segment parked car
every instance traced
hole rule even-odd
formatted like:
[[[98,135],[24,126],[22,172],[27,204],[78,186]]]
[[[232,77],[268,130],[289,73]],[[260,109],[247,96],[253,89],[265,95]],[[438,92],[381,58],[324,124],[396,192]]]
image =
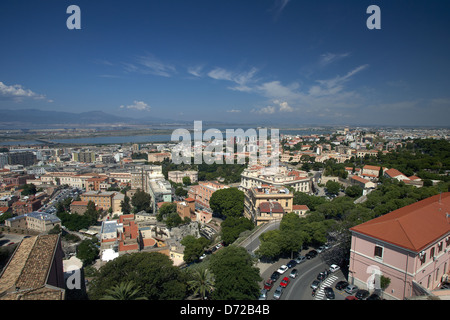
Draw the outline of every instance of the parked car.
[[[299,264],[303,262],[307,259],[305,256],[300,256],[302,255],[298,256],[295,260],[297,264]]]
[[[291,260],[287,263],[287,267],[290,268],[292,268],[296,266],[296,264],[297,264],[295,260]]]
[[[342,290],[346,288],[349,284],[347,281],[339,281],[335,286],[336,289],[338,290]]]
[[[273,286],[273,285],[275,282],[274,280],[270,279],[268,279],[264,284],[264,289],[267,289],[265,290],[270,291]]]
[[[297,269],[293,269],[290,274],[289,277],[292,278],[296,278],[298,274],[298,270]]]
[[[378,294],[374,293],[372,294],[368,297],[367,298],[366,300],[381,300],[381,298]]]
[[[287,287],[290,281],[290,278],[288,277],[284,277],[281,281],[280,286],[281,286],[285,288]]]
[[[324,290],[325,296],[329,299],[335,299],[335,295],[333,289],[330,287],[325,287]]]
[[[352,295],[358,291],[360,289],[355,285],[349,284],[345,289],[344,291],[349,294]]]
[[[274,282],[277,281],[280,276],[280,273],[276,271],[274,272],[273,272],[270,278],[270,279],[274,281]]]
[[[334,264],[332,264],[329,269],[330,272],[335,272],[339,270],[340,268],[338,265]]]
[[[280,299],[283,292],[283,290],[284,288],[280,286],[275,290],[273,297],[274,299],[278,300]]]
[[[260,293],[259,300],[266,300],[267,298],[267,292],[269,292],[265,289],[261,289]]]
[[[348,296],[344,299],[347,300],[359,300],[354,296]]]
[[[289,268],[285,265],[283,265],[276,271],[280,274],[284,274],[288,269]]]
[[[310,287],[313,289],[318,289],[320,285],[320,281],[318,280],[314,280],[311,285]]]
[[[356,292],[355,297],[359,300],[365,300],[370,294],[370,292],[366,290],[362,289],[360,289]]]
[[[317,256],[318,254],[316,250],[311,250],[306,254],[306,258],[309,259],[311,259]]]
[[[318,274],[317,279],[317,280],[322,281],[326,278],[326,276],[324,272],[322,272]]]

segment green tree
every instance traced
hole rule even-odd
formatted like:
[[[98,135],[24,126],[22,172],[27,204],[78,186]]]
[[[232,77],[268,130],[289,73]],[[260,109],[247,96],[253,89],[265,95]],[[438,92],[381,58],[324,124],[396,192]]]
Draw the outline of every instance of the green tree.
[[[204,237],[196,238],[192,235],[188,235],[182,239],[181,244],[185,247],[184,250],[184,260],[186,263],[190,263],[198,260],[200,256],[204,253],[204,249],[209,243],[209,241],[205,238]]]
[[[236,188],[232,187],[232,188],[221,189],[214,192],[211,197],[209,203],[211,208],[213,212],[228,217],[240,217],[243,215],[244,207],[244,193]]]
[[[188,193],[183,187],[180,186],[175,189],[175,195],[181,197],[185,197],[189,194]]]
[[[191,181],[190,177],[186,176],[182,178],[182,183],[186,186],[187,186],[191,185]]]
[[[135,285],[133,281],[129,281],[125,282],[122,282],[114,286],[110,289],[106,289],[106,295],[101,298],[101,300],[121,300],[119,301],[126,300],[147,300],[147,298],[140,295],[141,293],[140,288]]]
[[[250,230],[254,229],[254,225],[248,218],[242,217],[237,218],[237,217],[230,216],[225,219],[221,224],[221,237],[225,245],[229,245],[235,241],[243,231]]]
[[[255,300],[259,295],[260,288],[259,283],[261,280],[259,268],[254,266],[255,261],[244,248],[235,246],[229,246],[220,250],[215,254],[211,256],[210,262],[209,266],[215,278],[215,289],[212,294],[212,298],[216,300]]]
[[[88,217],[90,221],[94,222],[97,221],[100,215],[100,213],[97,209],[95,203],[92,201],[88,201],[87,208],[84,214],[84,216]]]
[[[37,192],[36,186],[34,184],[30,183],[31,184],[25,184],[20,187],[22,190],[21,195],[26,196],[35,195]]]
[[[327,180],[326,186],[327,192],[333,195],[337,195],[339,193],[341,186],[339,183],[331,180],[329,180],[328,182]]]
[[[151,212],[151,195],[145,192],[140,189],[138,189],[133,196],[131,200],[131,202],[134,207],[134,212],[139,212],[143,211],[147,212]]]
[[[195,296],[199,296],[202,300],[213,292],[214,288],[214,277],[208,268],[201,268],[194,271],[190,274],[190,279],[187,283],[189,287],[189,290],[192,290]]]
[[[157,216],[157,220],[161,222],[162,220],[163,222],[164,218],[169,216],[169,214],[174,213],[176,213],[177,209],[177,207],[175,203],[163,203],[160,208]]]
[[[83,265],[89,265],[93,263],[98,256],[99,254],[99,250],[96,245],[96,243],[91,240],[84,240],[78,245],[77,250],[77,257],[81,260],[83,261]]]
[[[122,200],[120,205],[123,214],[130,214],[131,212],[130,198],[129,197],[125,195],[123,202]]]
[[[185,298],[187,294],[187,275],[178,268],[174,266],[169,257],[163,254],[155,252],[138,252],[120,256],[115,259],[110,261],[100,268],[99,273],[93,280],[88,293],[91,300],[96,300],[100,299],[107,294],[107,290],[111,288],[118,283],[130,281],[140,284],[141,291],[140,295],[150,300],[181,300]]]
[[[352,185],[354,186],[348,186],[345,190],[345,194],[350,197],[353,198],[358,198],[363,195],[363,190],[360,186],[356,185]]]

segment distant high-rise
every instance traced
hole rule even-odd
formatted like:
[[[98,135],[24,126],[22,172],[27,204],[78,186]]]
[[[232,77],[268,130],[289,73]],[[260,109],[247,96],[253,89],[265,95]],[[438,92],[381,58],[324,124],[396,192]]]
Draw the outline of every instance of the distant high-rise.
[[[95,152],[73,152],[72,155],[72,160],[76,162],[80,162],[91,163],[95,162]]]
[[[22,152],[10,152],[8,155],[8,161],[10,165],[23,165],[24,167],[33,165],[36,161],[36,155],[32,154],[34,153],[30,151],[24,151]]]

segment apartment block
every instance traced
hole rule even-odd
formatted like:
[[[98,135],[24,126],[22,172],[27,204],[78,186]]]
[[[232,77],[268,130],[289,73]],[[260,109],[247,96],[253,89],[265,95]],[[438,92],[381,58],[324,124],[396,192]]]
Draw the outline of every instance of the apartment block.
[[[198,171],[189,170],[187,171],[169,171],[168,174],[168,180],[169,180],[175,183],[183,183],[183,178],[188,176],[192,184],[198,181]]]
[[[244,216],[251,220],[257,225],[270,221],[270,220],[281,219],[284,213],[293,212],[293,201],[294,195],[286,188],[277,188],[272,186],[264,185],[260,187],[254,187],[245,191],[244,212]]]
[[[446,192],[417,202],[356,226],[350,229],[352,235],[350,252],[349,275],[349,282],[363,289],[371,289],[376,288],[378,277],[383,276],[390,279],[390,284],[383,292],[383,298],[399,300],[422,295],[439,287],[443,277],[449,274],[450,252],[450,193]]]
[[[199,185],[190,186],[188,193],[188,197],[194,199],[197,205],[206,209],[210,209],[209,201],[213,193],[218,190],[229,188],[229,186],[220,183],[215,181],[202,181],[197,184]]]

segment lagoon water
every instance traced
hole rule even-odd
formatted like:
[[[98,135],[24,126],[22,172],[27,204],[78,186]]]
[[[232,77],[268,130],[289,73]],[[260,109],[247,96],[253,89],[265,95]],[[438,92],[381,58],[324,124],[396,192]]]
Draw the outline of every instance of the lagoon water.
[[[155,134],[153,135],[143,135],[121,136],[107,136],[66,139],[51,139],[52,142],[64,144],[80,144],[84,145],[107,144],[141,143],[164,142],[171,142],[171,134]],[[298,130],[292,129],[286,130],[280,129],[279,134],[296,135],[302,135],[302,136],[314,134],[329,134],[333,132],[330,130]],[[35,145],[46,144],[42,142],[31,140],[25,140],[27,141],[0,142],[0,145],[8,146],[15,145]],[[223,138],[226,138],[225,132],[223,129]],[[243,130],[247,130],[249,128],[243,128]],[[268,129],[268,134],[270,134],[270,129]]]

